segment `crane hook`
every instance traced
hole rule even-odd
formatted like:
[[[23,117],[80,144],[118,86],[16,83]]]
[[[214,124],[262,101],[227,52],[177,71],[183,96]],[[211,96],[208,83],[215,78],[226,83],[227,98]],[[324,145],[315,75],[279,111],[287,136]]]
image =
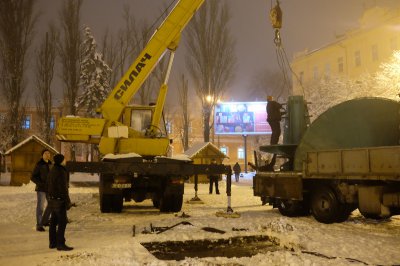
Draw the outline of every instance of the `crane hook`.
[[[281,44],[280,29],[282,26],[282,11],[279,4],[279,0],[277,0],[276,3],[275,7],[271,8],[270,13],[270,18],[272,26],[275,30],[275,34],[274,43],[278,46]]]
[[[279,1],[277,0],[275,7],[273,7],[270,11],[270,18],[272,26],[275,29],[280,29],[282,26],[282,11],[279,4]]]

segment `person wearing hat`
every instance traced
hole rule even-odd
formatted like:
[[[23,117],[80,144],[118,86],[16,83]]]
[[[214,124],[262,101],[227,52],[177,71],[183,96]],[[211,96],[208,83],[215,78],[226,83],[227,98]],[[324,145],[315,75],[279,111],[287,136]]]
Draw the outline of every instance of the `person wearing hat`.
[[[37,162],[32,173],[31,177],[31,181],[36,184],[35,190],[37,193],[36,219],[36,230],[41,232],[45,231],[43,225],[47,222],[45,217],[49,217],[49,212],[48,208],[44,208],[45,204],[47,201],[47,182],[48,176],[50,169],[51,163],[50,159],[51,155],[49,149],[44,149],[41,153],[42,158]]]
[[[65,157],[61,154],[56,154],[53,159],[54,161],[54,165],[49,174],[48,181],[48,187],[49,207],[51,210],[51,216],[49,232],[49,248],[51,249],[56,248],[60,251],[68,251],[74,249],[65,244],[65,233],[67,222],[67,210],[71,207],[71,203],[69,195],[68,185],[69,181],[69,175],[67,170],[65,167]]]

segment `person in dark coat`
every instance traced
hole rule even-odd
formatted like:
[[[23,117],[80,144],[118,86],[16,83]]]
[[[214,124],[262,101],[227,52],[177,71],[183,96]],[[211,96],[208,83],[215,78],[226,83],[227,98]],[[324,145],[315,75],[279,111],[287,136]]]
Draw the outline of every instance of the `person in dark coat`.
[[[61,251],[68,251],[74,249],[65,244],[65,233],[67,222],[67,210],[72,206],[69,195],[69,175],[67,170],[65,167],[65,162],[63,154],[56,154],[54,157],[54,165],[49,174],[48,181],[48,185],[49,207],[51,211],[51,216],[49,232],[49,248],[51,249],[56,248]]]
[[[281,134],[281,130],[280,123],[282,115],[282,114],[286,113],[281,104],[275,101],[274,100],[272,96],[268,96],[267,99],[267,121],[269,124],[271,128],[272,134],[271,133],[270,145],[274,145],[278,144],[279,138]],[[273,166],[275,165],[276,159],[276,154],[274,154],[268,166],[269,170],[273,170]]]
[[[278,144],[279,139],[281,132],[280,123],[282,115],[283,114],[285,113],[281,104],[275,101],[274,101],[272,96],[268,96],[267,99],[268,103],[267,104],[267,121],[269,124],[271,128],[272,133],[270,143],[270,145]]]
[[[218,186],[219,176],[220,175],[210,175],[208,176],[209,180],[209,194],[212,194],[213,188],[213,184],[215,184],[215,186],[216,194],[220,194]],[[211,162],[211,164],[216,164],[216,159],[212,159]]]
[[[241,170],[241,168],[239,164],[238,163],[237,161],[236,163],[233,167],[234,175],[235,173],[235,179],[237,183],[239,181],[239,177]]]
[[[35,190],[37,193],[36,219],[36,230],[41,232],[45,231],[44,226],[48,219],[50,212],[46,206],[46,210],[44,207],[47,202],[47,182],[48,176],[50,169],[51,163],[50,159],[51,155],[49,149],[45,149],[41,153],[42,157],[36,164],[31,176],[31,181],[36,184]]]

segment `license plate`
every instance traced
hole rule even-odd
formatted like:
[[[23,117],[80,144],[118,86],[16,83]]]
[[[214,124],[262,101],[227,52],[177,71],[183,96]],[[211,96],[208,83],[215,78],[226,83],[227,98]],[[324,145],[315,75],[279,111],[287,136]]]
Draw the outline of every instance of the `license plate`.
[[[113,183],[112,186],[112,188],[120,189],[127,188],[131,188],[132,186],[132,184],[127,184]]]

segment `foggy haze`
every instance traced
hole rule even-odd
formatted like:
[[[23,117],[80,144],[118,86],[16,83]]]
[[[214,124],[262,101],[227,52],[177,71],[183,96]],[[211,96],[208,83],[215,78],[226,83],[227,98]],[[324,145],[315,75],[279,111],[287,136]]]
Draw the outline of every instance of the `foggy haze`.
[[[364,10],[375,5],[391,8],[400,8],[400,0],[302,0],[281,0],[280,3],[283,14],[283,26],[281,30],[282,43],[286,51],[289,61],[293,59],[293,54],[307,49],[312,50],[334,41],[336,35],[342,34],[351,29],[358,27],[358,22]],[[236,41],[237,70],[234,80],[225,95],[226,100],[253,100],[246,93],[251,87],[251,83],[255,75],[267,70],[278,70],[278,64],[275,51],[274,36],[274,31],[271,26],[269,18],[269,9],[276,4],[276,0],[227,0],[231,13],[231,31]],[[81,23],[90,27],[98,43],[107,29],[111,32],[116,31],[123,25],[122,12],[124,5],[128,4],[138,21],[145,20],[150,26],[157,19],[163,9],[170,4],[172,0],[84,0],[82,7]],[[47,22],[52,21],[58,24],[58,15],[62,1],[40,0],[37,6],[41,11],[40,22],[37,26],[37,33],[42,34],[47,28]],[[185,67],[185,57],[184,41],[182,40],[177,52],[177,57],[174,65],[169,87],[174,88],[176,82],[175,78],[181,75]],[[56,87],[62,90],[62,85],[57,85]]]

